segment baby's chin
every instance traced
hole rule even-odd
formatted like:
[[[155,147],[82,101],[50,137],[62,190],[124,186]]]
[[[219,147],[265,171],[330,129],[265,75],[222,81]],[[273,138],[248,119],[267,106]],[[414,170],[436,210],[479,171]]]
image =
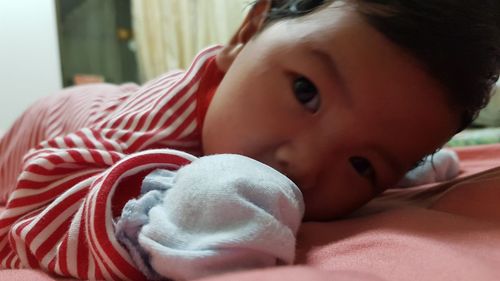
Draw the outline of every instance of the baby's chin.
[[[336,220],[345,217],[354,211],[355,210],[336,212],[338,211],[320,213],[318,212],[308,212],[308,209],[306,204],[305,213],[303,219],[304,222],[309,222],[316,221],[320,222]]]
[[[305,211],[303,221],[330,221],[339,219],[344,218],[350,214],[357,210],[366,204],[366,202],[362,203],[348,204],[342,204],[342,202],[329,202],[328,204],[324,203],[315,202],[308,198],[307,194],[304,194]]]

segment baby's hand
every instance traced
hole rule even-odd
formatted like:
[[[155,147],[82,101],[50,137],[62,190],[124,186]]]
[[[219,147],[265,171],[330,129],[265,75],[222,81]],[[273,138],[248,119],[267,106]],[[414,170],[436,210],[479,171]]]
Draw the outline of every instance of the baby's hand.
[[[458,155],[452,150],[444,148],[440,150],[431,157],[430,156],[426,158],[423,164],[408,172],[402,180],[398,183],[397,187],[407,187],[442,181],[446,181],[455,178],[460,173],[460,167]]]
[[[124,239],[126,245],[137,245],[129,248],[139,267],[150,277],[162,276],[173,279],[192,279],[214,274],[238,270],[272,266],[278,264],[289,264],[293,262],[295,247],[295,236],[301,221],[304,210],[302,195],[293,182],[283,175],[270,167],[252,159],[243,156],[226,154],[202,157],[183,167],[177,172],[156,171],[147,176],[142,188],[149,191],[142,198],[133,201],[124,208],[124,213],[130,209],[144,210],[137,207],[141,200],[151,205],[149,193],[153,193],[156,198],[160,189],[162,193],[161,199],[141,217],[143,223],[135,235],[128,233]],[[118,225],[127,225],[127,218],[122,218]],[[169,186],[159,188],[162,182]],[[118,231],[119,237],[124,236],[122,231]]]

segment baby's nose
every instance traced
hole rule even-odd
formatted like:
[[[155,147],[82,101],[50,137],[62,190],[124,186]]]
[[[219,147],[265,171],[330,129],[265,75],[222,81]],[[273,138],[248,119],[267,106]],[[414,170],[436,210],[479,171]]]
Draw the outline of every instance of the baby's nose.
[[[319,150],[312,148],[303,148],[292,145],[284,145],[277,149],[275,157],[277,169],[288,177],[298,185],[301,190],[304,190],[312,188],[316,185],[317,179],[325,167],[325,164],[323,160],[323,156],[321,156]]]

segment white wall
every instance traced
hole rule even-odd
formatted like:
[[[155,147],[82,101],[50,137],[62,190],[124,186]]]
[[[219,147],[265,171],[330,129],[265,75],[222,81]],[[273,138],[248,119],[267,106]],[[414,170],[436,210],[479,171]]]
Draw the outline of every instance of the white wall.
[[[18,115],[38,98],[48,95],[61,88],[62,83],[59,56],[55,7],[55,0],[0,0],[0,130],[5,131],[14,121]]]

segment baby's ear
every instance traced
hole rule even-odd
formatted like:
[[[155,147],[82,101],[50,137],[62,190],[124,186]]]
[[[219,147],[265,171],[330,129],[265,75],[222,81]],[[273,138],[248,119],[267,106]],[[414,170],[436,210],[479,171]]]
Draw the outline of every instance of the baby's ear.
[[[242,23],[229,42],[229,43],[224,46],[217,56],[216,59],[217,64],[221,71],[227,72],[227,71],[233,62],[247,42],[262,29],[268,12],[271,6],[271,0],[258,0],[252,7]]]

